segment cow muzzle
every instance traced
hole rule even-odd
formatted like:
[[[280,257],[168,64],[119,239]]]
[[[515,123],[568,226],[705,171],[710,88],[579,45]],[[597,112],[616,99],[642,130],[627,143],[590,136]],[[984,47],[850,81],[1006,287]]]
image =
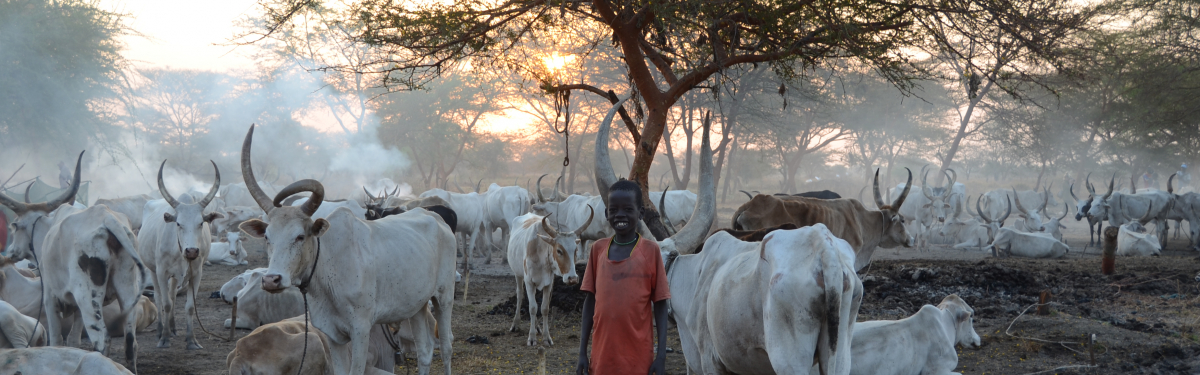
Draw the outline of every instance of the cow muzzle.
[[[187,248],[185,249],[184,250],[184,254],[185,258],[189,261],[197,259],[199,256],[199,249],[197,248]]]
[[[578,276],[568,276],[564,277],[564,282],[568,285],[575,285],[579,283],[579,279]]]
[[[277,274],[268,274],[262,276],[261,287],[263,290],[272,293],[277,293],[283,290],[282,281],[282,276]]]

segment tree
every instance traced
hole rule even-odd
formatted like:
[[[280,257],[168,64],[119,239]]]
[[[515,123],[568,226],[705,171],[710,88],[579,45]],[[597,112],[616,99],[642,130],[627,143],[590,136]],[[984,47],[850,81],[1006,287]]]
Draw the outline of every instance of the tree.
[[[854,58],[905,88],[912,72],[907,55],[901,48],[912,44],[922,36],[913,27],[915,20],[966,11],[977,1],[1002,16],[1017,11],[1015,4],[971,0],[965,5],[956,2],[928,4],[920,1],[842,0],[831,2],[712,2],[696,0],[661,2],[652,1],[574,0],[547,2],[540,0],[517,0],[498,3],[476,0],[441,3],[397,3],[385,0],[361,0],[348,3],[344,17],[365,25],[356,40],[376,48],[381,59],[375,65],[385,87],[400,89],[418,88],[464,61],[475,67],[511,67],[547,51],[564,51],[587,58],[586,51],[611,43],[619,52],[610,63],[623,66],[636,99],[633,104],[643,122],[639,126],[621,115],[637,144],[630,178],[648,190],[648,175],[672,107],[688,92],[711,82],[711,78],[733,68],[768,63],[780,79],[792,80],[803,75],[805,69],[837,59]],[[269,0],[264,3],[263,26],[250,33],[259,39],[303,25],[298,19],[321,5],[320,1]],[[618,98],[607,89],[584,82],[542,85],[542,89],[553,94],[575,91],[591,92],[615,102]],[[667,234],[653,208],[644,220],[658,238]],[[1042,20],[1031,18],[1028,23],[1037,23],[1042,26]]]
[[[0,64],[6,68],[0,70],[0,114],[0,144],[7,148],[28,145],[52,146],[48,147],[31,147],[30,150],[72,150],[67,153],[77,153],[90,140],[102,140],[113,132],[109,103],[118,100],[122,74],[127,62],[120,54],[123,36],[130,34],[124,15],[99,9],[94,2],[74,0],[48,2],[35,0],[13,0],[0,2],[0,25],[4,25],[0,38]]]

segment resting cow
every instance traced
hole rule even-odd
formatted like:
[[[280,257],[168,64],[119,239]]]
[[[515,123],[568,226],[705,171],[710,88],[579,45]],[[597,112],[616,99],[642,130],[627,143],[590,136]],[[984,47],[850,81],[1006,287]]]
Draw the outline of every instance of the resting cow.
[[[1161,254],[1161,248],[1158,237],[1150,232],[1145,226],[1151,220],[1150,213],[1155,212],[1152,208],[1139,220],[1119,226],[1116,255],[1127,256],[1156,256]]]
[[[206,265],[214,264],[230,266],[245,265],[249,263],[246,260],[248,254],[245,249],[241,238],[240,231],[231,231],[226,233],[226,242],[215,242],[211,243],[209,253],[206,259]]]
[[[938,306],[925,305],[915,314],[907,318],[893,321],[887,320],[859,322],[854,324],[852,347],[853,352],[851,374],[874,375],[940,374],[958,374],[951,371],[957,367],[958,356],[954,346],[977,347],[982,343],[973,326],[973,309],[957,295],[952,294],[944,298]]]
[[[134,326],[136,330],[134,334],[146,331],[152,324],[156,323],[158,316],[157,306],[147,296],[140,296],[135,308],[138,312]],[[115,303],[110,303],[102,307],[102,312],[106,324],[109,328],[109,336],[114,338],[124,336],[125,330],[123,323],[119,305]]]
[[[261,278],[266,272],[265,268],[251,269],[226,283],[222,288],[222,297],[228,303],[232,303],[235,296],[237,297],[237,327],[244,329],[253,329],[261,325],[278,322],[293,316],[304,314],[303,298],[298,289],[290,288],[278,293],[270,293],[261,289]],[[226,319],[224,325],[226,329],[232,324],[231,319]],[[235,289],[226,295],[225,291],[239,285],[241,289]]]
[[[1029,258],[1061,258],[1069,252],[1069,247],[1064,243],[1057,240],[1047,233],[1030,233],[1020,232],[1010,228],[1000,228],[992,243],[983,250],[991,250],[994,256],[999,256],[1001,250],[1005,251],[1008,255]]]
[[[0,373],[7,374],[77,374],[100,375],[132,375],[133,373],[100,353],[65,347],[36,347],[38,348],[14,349],[0,351]]]
[[[233,351],[227,355],[227,366],[229,374],[298,374],[324,375],[335,372],[332,364],[330,352],[334,347],[325,333],[315,327],[308,325],[307,345],[308,351],[305,355],[305,321],[303,315],[259,327],[245,337],[238,340]],[[411,331],[394,333],[384,325],[376,325],[371,329],[368,347],[367,374],[392,374],[395,366],[394,351],[385,335],[391,334],[404,351],[404,343],[412,343]],[[426,309],[424,319],[433,320],[432,315]],[[432,336],[432,332],[426,332],[427,336]],[[303,369],[300,368],[303,356]]]
[[[6,349],[23,348],[46,345],[46,327],[44,321],[39,323],[33,318],[23,314],[10,304],[4,301],[0,301],[0,349]]]

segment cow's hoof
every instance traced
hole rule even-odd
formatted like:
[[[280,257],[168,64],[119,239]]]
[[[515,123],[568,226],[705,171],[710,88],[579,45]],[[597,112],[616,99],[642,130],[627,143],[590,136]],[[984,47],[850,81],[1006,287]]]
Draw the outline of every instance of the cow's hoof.
[[[538,339],[537,341],[536,337],[529,337],[527,341],[527,346],[534,346],[538,345]]]
[[[187,350],[199,350],[204,348],[199,344],[195,342],[188,343]]]
[[[544,341],[544,345],[548,347],[554,346],[553,345],[553,341],[551,338],[547,337]]]
[[[157,345],[158,348],[168,348],[170,347],[169,340],[167,339],[163,339],[159,341]]]
[[[510,327],[509,332],[518,332],[517,328],[514,324],[514,326]],[[1200,274],[1198,274],[1198,280],[1200,280]]]

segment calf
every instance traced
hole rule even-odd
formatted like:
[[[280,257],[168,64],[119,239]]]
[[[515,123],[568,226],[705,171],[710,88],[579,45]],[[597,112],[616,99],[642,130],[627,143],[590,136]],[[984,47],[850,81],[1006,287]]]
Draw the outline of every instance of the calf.
[[[210,245],[210,250],[205,263],[206,265],[213,264],[232,266],[243,265],[249,264],[246,258],[248,255],[243,245],[240,231],[226,232],[226,242],[215,242]]]
[[[302,315],[261,326],[248,335],[238,340],[233,351],[227,355],[227,366],[229,374],[297,374],[323,375],[335,372],[331,360],[331,350],[336,350],[325,333],[313,326],[307,325],[307,338],[305,320]],[[411,325],[405,322],[397,333],[386,325],[377,325],[371,330],[368,345],[367,374],[393,374],[395,365],[393,352],[412,352],[413,331],[407,330]],[[427,310],[417,318],[433,322],[433,315]],[[390,340],[396,341],[400,348],[395,350],[390,344]],[[429,330],[424,333],[432,341],[433,331]],[[304,352],[306,339],[308,351]],[[303,357],[303,369],[299,368]]]
[[[518,310],[514,315],[510,331],[516,332],[520,314],[519,310],[523,290],[529,299],[530,326],[527,345],[532,346],[537,344],[537,332],[541,331],[546,346],[552,346],[553,342],[549,330],[549,309],[554,276],[559,274],[567,285],[577,284],[579,277],[575,270],[575,255],[580,243],[579,234],[587,228],[591,221],[586,222],[574,231],[564,232],[551,228],[547,222],[548,218],[531,213],[516,217],[512,222],[516,227],[511,235],[508,250],[508,262],[515,276],[517,289],[516,293]],[[537,329],[537,308],[536,293],[539,289],[544,294],[540,309],[543,319],[541,330]]]
[[[260,288],[262,275],[266,273],[266,268],[258,268],[244,273],[227,282],[221,289],[222,298],[228,303],[233,303],[233,298],[237,297],[237,328],[248,329],[253,329],[262,325],[278,322],[304,313],[303,297],[296,288],[290,288],[278,293],[268,293]],[[232,323],[231,319],[226,319],[224,325],[228,329]],[[227,294],[225,290],[239,287]]]
[[[928,374],[949,374],[957,367],[958,356],[954,346],[977,347],[982,343],[973,326],[973,309],[957,295],[952,294],[944,298],[938,306],[924,305],[916,314],[904,319],[892,321],[885,320],[854,323],[851,374],[875,375]]]
[[[42,282],[40,278],[23,274],[21,270],[16,265],[13,258],[0,256],[0,300],[9,303],[24,315],[36,317],[42,314]]]
[[[134,334],[146,331],[148,327],[156,322],[158,317],[158,313],[157,308],[151,300],[145,296],[139,296],[138,302],[135,306],[136,311],[138,312],[134,326],[136,330]],[[121,320],[122,317],[119,304],[111,303],[106,305],[102,308],[102,312],[106,325],[110,327],[109,332],[109,337],[120,337],[124,336],[125,330],[125,326]]]
[[[0,301],[0,349],[15,349],[46,345],[46,329],[44,324],[39,324],[35,319],[23,314],[10,304],[4,301]]]

